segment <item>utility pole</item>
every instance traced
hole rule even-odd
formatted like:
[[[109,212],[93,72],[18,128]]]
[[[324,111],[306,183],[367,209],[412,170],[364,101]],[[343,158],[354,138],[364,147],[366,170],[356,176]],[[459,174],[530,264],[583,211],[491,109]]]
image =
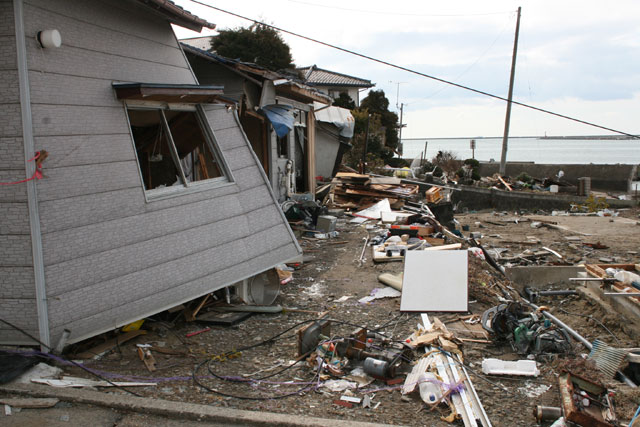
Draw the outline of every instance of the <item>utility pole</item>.
[[[499,171],[500,175],[506,175],[506,161],[508,142],[510,119],[512,102],[513,88],[515,75],[515,71],[517,51],[521,10],[520,6],[517,11],[517,18],[515,36],[512,60],[509,86],[507,107],[505,121],[500,167]]]
[[[367,124],[364,143],[362,158],[359,170],[360,174],[364,174],[366,171],[366,156],[368,148],[368,144],[370,120],[371,115],[370,113],[367,117]]]
[[[399,147],[398,154],[402,155],[403,149],[401,135],[402,137],[402,128],[404,127],[403,122],[403,103],[401,103],[400,106],[400,115],[399,126],[398,145]]]

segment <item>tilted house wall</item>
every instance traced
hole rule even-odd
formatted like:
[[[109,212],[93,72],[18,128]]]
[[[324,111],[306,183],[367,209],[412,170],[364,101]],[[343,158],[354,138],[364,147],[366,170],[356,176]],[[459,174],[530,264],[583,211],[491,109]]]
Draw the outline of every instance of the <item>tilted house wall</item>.
[[[35,151],[46,150],[50,155],[43,164],[45,179],[0,187],[0,317],[53,345],[65,329],[71,330],[70,342],[78,341],[163,310],[254,275],[300,254],[300,249],[273,196],[265,176],[238,123],[235,110],[223,104],[203,105],[204,114],[217,142],[219,152],[230,173],[227,180],[154,200],[146,196],[124,104],[114,96],[113,82],[138,82],[176,84],[197,84],[166,17],[135,0],[0,0],[0,40],[2,44],[0,71],[0,113],[0,182],[18,181],[32,175],[33,162],[26,161]],[[61,48],[42,49],[34,37],[38,31],[51,28],[59,30],[63,40]],[[0,323],[0,343],[22,344],[34,342],[8,325]],[[21,57],[21,42],[26,48]]]

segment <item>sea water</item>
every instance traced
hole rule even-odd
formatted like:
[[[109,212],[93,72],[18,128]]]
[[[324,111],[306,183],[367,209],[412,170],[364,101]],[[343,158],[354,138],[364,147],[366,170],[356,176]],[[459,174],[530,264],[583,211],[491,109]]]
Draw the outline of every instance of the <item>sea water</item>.
[[[580,139],[558,138],[560,139],[530,137],[513,137],[508,140],[507,162],[533,162],[541,164],[640,164],[640,140]],[[403,158],[409,159],[420,158],[427,141],[426,159],[432,159],[440,151],[452,151],[458,159],[472,158],[472,151],[470,147],[471,139],[476,140],[475,159],[482,161],[493,161],[500,162],[502,149],[502,137],[497,138],[420,138],[403,139]]]

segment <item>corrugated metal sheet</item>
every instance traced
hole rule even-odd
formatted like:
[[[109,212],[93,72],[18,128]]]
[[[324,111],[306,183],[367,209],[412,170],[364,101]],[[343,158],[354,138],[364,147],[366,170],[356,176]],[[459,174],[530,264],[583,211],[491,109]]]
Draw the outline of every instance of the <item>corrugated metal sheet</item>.
[[[315,114],[316,120],[332,124],[340,130],[340,136],[347,138],[351,138],[354,134],[355,120],[349,109],[334,106],[326,107],[319,103],[314,103]]]

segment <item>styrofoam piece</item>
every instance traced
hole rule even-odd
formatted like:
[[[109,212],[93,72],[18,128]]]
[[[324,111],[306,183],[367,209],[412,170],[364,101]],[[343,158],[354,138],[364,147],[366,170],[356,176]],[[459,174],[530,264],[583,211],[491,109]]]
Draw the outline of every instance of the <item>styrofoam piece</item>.
[[[401,311],[419,311],[423,312],[434,311],[468,311],[468,252],[464,250],[450,250],[448,251],[408,251],[405,256],[404,272],[402,290]]]
[[[63,373],[62,369],[41,362],[36,365],[13,380],[11,384],[30,384],[33,378],[53,378],[58,377]]]
[[[389,287],[385,287],[383,288],[374,288],[369,296],[364,297],[358,300],[359,303],[364,304],[368,303],[376,299],[389,298],[395,298],[401,296],[401,292],[393,288]]]
[[[528,360],[506,361],[498,359],[491,358],[487,359],[484,359],[482,363],[482,370],[484,374],[491,375],[508,375],[531,376],[537,377],[540,373],[534,360]]]
[[[390,203],[388,199],[384,199],[379,202],[368,208],[360,211],[354,214],[356,217],[360,217],[370,219],[381,219],[381,212],[391,212]],[[355,219],[350,222],[357,222]]]
[[[406,218],[415,214],[407,212],[403,212],[393,211],[389,212],[385,211],[381,211],[381,219],[383,223],[393,223],[397,221],[401,218]]]

